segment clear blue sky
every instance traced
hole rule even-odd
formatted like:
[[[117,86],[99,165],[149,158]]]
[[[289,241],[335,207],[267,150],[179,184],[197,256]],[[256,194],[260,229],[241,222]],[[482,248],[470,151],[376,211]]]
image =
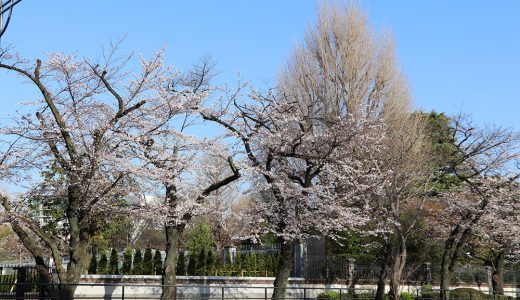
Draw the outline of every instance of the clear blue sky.
[[[16,7],[10,27],[2,40],[2,45],[11,44],[24,55],[30,57],[44,57],[45,53],[53,51],[76,51],[83,56],[95,57],[103,43],[127,35],[122,51],[149,54],[155,49],[166,46],[168,62],[184,69],[203,55],[211,54],[218,62],[218,68],[222,71],[217,81],[234,83],[237,71],[257,84],[273,84],[277,71],[289,54],[294,45],[301,41],[306,26],[314,20],[317,1],[303,0],[269,0],[183,1],[171,0],[141,1],[133,0],[119,1],[97,0],[83,1],[61,0],[24,0]],[[520,1],[396,1],[372,0],[359,2],[367,10],[371,23],[378,29],[386,29],[392,32],[397,43],[398,58],[411,83],[417,107],[427,110],[433,109],[453,114],[462,110],[473,115],[478,122],[510,126],[520,129],[520,122],[517,117],[520,110]],[[0,71],[0,114],[14,111],[17,102],[32,96],[28,85],[19,85],[19,79]]]

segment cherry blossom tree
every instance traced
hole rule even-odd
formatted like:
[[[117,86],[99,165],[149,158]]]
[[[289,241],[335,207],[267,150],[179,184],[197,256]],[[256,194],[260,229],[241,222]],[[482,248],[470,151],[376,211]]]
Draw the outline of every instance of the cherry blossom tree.
[[[485,211],[479,221],[474,227],[473,232],[473,241],[481,251],[472,251],[470,256],[483,260],[486,264],[492,268],[492,283],[493,293],[497,295],[503,295],[504,291],[503,286],[503,276],[506,259],[513,262],[518,260],[520,249],[520,240],[514,232],[516,232],[516,228],[520,222],[520,189],[518,181],[518,171],[516,175],[485,177],[478,184],[479,189],[477,190],[463,186],[452,192],[454,202],[447,209],[451,215],[463,219],[462,215],[472,212],[477,214],[476,210],[480,209],[474,205],[479,202],[479,198],[484,196],[489,200]]]
[[[497,199],[495,189],[490,184],[490,178],[497,176],[507,176],[512,163],[519,158],[518,145],[518,135],[508,129],[498,128],[476,128],[468,118],[458,117],[453,119],[453,152],[450,158],[440,170],[442,176],[454,177],[458,179],[458,186],[445,193],[443,197],[445,212],[458,218],[442,218],[439,228],[445,230],[444,249],[441,264],[441,295],[444,300],[449,299],[449,289],[451,281],[451,276],[456,266],[464,247],[482,220],[486,215],[495,213],[496,206],[491,203]]]
[[[134,138],[129,139],[136,141],[134,155],[144,165],[140,177],[144,186],[148,186],[148,191],[155,194],[163,193],[162,199],[152,205],[145,205],[138,210],[164,228],[166,237],[166,254],[162,279],[162,299],[175,299],[176,269],[179,240],[187,225],[194,217],[206,212],[205,207],[218,190],[240,178],[240,173],[231,156],[225,158],[227,170],[224,175],[210,182],[200,180],[201,174],[209,172],[212,166],[204,162],[204,153],[214,153],[220,149],[219,139],[201,138],[186,133],[199,117],[197,111],[211,92],[209,81],[212,76],[212,62],[207,58],[184,74],[179,74],[169,82],[167,97],[158,98],[156,102],[150,101],[143,116],[138,130],[133,133]]]
[[[3,196],[3,205],[13,229],[35,260],[44,282],[53,283],[53,277],[49,270],[48,257],[52,258],[56,268],[59,285],[48,285],[48,292],[53,298],[72,299],[81,274],[88,267],[90,260],[90,240],[96,229],[96,213],[109,210],[117,212],[123,197],[137,191],[129,176],[137,171],[128,154],[128,137],[140,122],[145,104],[168,96],[167,85],[173,77],[171,69],[164,66],[162,52],[157,52],[148,60],[140,58],[141,72],[131,73],[127,66],[130,57],[115,57],[116,44],[102,54],[99,62],[60,53],[50,53],[46,62],[25,60],[5,49],[0,50],[0,68],[17,74],[30,83],[43,97],[31,103],[34,114],[19,115],[3,127],[3,134],[19,138],[20,148],[24,150],[17,155],[23,158],[24,165],[17,168],[16,172],[24,174],[33,186],[30,192],[44,202],[50,197],[58,200],[64,211],[63,235],[53,235],[45,231],[40,224],[28,216],[24,201],[11,201]],[[43,180],[39,174],[52,168],[57,168],[56,176]],[[67,265],[61,264],[64,256],[71,257]]]

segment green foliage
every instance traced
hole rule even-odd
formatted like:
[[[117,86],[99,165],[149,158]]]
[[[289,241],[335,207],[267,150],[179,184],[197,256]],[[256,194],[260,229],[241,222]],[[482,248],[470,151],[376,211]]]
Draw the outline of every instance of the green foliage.
[[[143,261],[142,266],[142,274],[145,275],[152,275],[154,270],[153,263],[153,256],[152,251],[150,247],[147,247],[144,253]]]
[[[142,275],[143,273],[143,259],[141,251],[141,249],[138,245],[134,253],[133,262],[133,269],[132,273],[136,275]]]
[[[422,113],[425,118],[427,118],[427,125],[426,130],[432,144],[433,151],[432,156],[433,161],[437,167],[438,171],[433,181],[434,183],[433,188],[440,192],[445,191],[461,183],[460,179],[449,172],[445,172],[447,168],[448,168],[456,162],[460,155],[455,145],[454,134],[454,129],[451,123],[451,119],[443,113],[438,113],[433,111],[428,114]]]
[[[101,254],[100,258],[98,262],[97,270],[97,274],[107,274],[108,272],[108,259],[105,251],[102,251]]]
[[[478,290],[469,288],[459,288],[451,291],[449,295],[450,299],[464,300],[478,300],[493,299],[493,296]]]
[[[176,274],[182,276],[186,275],[186,265],[184,251],[183,251],[178,254],[178,260],[176,270]]]
[[[232,269],[237,272],[239,272],[242,270],[243,266],[243,260],[242,253],[238,251],[237,251],[235,256],[235,260],[233,264],[233,268]]]
[[[197,258],[196,253],[190,253],[189,260],[187,268],[187,273],[189,276],[193,276],[196,275],[197,269]]]
[[[402,292],[400,295],[400,299],[403,300],[413,300],[415,299],[414,295],[408,292]]]
[[[163,265],[162,258],[161,254],[159,250],[156,250],[154,254],[153,260],[153,264],[155,273],[155,275],[162,275],[163,271]]]
[[[114,248],[113,247],[110,255],[109,266],[109,268],[108,273],[112,275],[118,275],[119,273],[118,258],[118,254],[116,249]]]
[[[340,297],[338,292],[334,291],[328,291],[320,293],[317,297],[317,299],[325,299],[340,300]]]
[[[124,253],[123,258],[123,263],[121,273],[125,275],[128,275],[132,273],[132,249],[129,247],[127,247]]]
[[[206,275],[211,275],[211,274],[214,270],[215,266],[215,262],[214,258],[213,251],[210,250],[207,255],[206,262]]]
[[[212,249],[213,243],[213,237],[209,223],[205,220],[201,219],[202,220],[197,221],[194,227],[191,231],[189,235],[186,244],[187,251],[188,249],[190,253],[195,253],[199,254],[203,251],[206,253]]]
[[[367,247],[367,245],[377,245],[380,243],[374,243],[378,241],[379,237],[375,236],[368,236],[361,234],[359,231],[349,230],[341,233],[338,241],[326,238],[325,243],[327,255],[331,256],[342,255],[355,259],[357,261],[375,261],[379,256],[380,250],[376,247]]]
[[[90,263],[88,269],[88,274],[97,274],[98,265],[97,260],[97,250],[95,249],[92,250],[92,255]]]
[[[206,251],[203,250],[205,249],[202,249],[198,256],[197,265],[196,275],[201,276],[205,275],[206,273]]]

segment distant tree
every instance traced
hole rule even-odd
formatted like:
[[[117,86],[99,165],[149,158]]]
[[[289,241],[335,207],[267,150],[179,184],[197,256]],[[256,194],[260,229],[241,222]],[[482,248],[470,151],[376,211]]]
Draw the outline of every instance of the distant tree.
[[[152,275],[154,271],[153,260],[153,256],[152,251],[150,247],[147,247],[144,253],[143,263],[142,268],[144,276],[145,275]]]
[[[132,273],[136,275],[142,275],[143,273],[143,259],[140,247],[138,246],[135,251],[134,253],[133,264],[133,269]]]
[[[110,257],[109,262],[109,266],[108,273],[112,275],[117,275],[119,274],[119,270],[118,255],[117,250],[114,248],[112,248]]]
[[[92,256],[89,266],[88,271],[89,274],[97,274],[97,265],[98,267],[97,260],[97,250],[95,249],[93,249]]]
[[[163,266],[161,252],[162,251],[156,250],[155,249],[155,253],[153,257],[153,266],[155,273],[155,275],[162,275],[162,270]]]
[[[124,253],[123,258],[123,263],[121,273],[125,275],[131,274],[132,272],[132,249],[129,247],[127,247]]]
[[[200,254],[202,250],[206,253],[210,250],[213,244],[213,237],[210,226],[207,220],[203,219],[198,219],[195,225],[189,234],[188,239],[186,243],[186,247],[191,253],[195,253]]]
[[[97,274],[107,274],[108,268],[108,259],[105,251],[104,250],[101,254],[98,264],[98,270]]]
[[[177,271],[176,269],[177,275],[183,276],[186,275],[186,265],[184,251],[181,251],[178,256]]]

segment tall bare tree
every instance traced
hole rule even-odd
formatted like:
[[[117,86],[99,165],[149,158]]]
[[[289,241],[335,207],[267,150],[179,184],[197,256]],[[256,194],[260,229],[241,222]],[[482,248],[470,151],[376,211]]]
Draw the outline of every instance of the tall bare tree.
[[[388,262],[382,264],[380,286],[378,296],[382,299],[386,280],[390,271],[392,290],[397,297],[399,284],[406,257],[406,239],[413,231],[416,221],[403,224],[403,215],[410,209],[421,210],[424,200],[420,192],[432,169],[427,166],[428,147],[424,135],[424,120],[412,114],[410,96],[406,80],[397,65],[394,55],[392,38],[385,34],[378,35],[368,26],[366,15],[355,5],[343,5],[329,6],[325,4],[319,11],[317,24],[308,30],[303,45],[297,47],[292,58],[282,72],[279,80],[281,89],[286,96],[300,105],[300,109],[309,113],[313,117],[332,122],[337,119],[348,119],[363,122],[377,121],[382,123],[381,135],[385,137],[385,149],[379,157],[372,157],[374,165],[381,177],[380,189],[371,198],[374,216],[386,230],[398,236],[397,246],[388,241],[387,251],[383,255]]]

